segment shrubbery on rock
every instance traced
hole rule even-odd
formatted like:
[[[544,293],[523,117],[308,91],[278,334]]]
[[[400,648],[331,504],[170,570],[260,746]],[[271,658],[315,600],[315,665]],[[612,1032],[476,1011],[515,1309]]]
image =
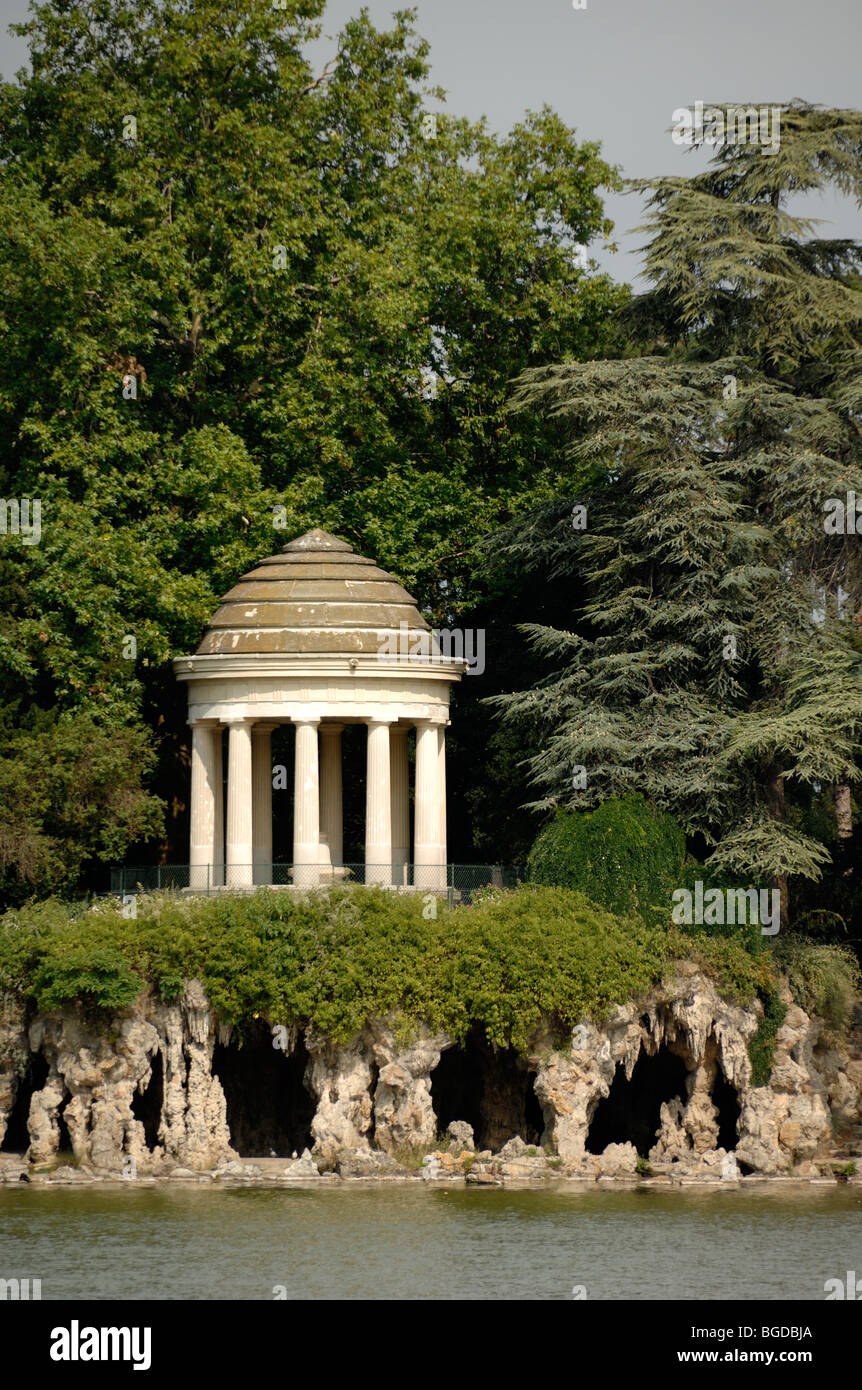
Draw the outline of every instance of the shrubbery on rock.
[[[669,920],[673,890],[681,886],[685,851],[685,836],[673,817],[652,807],[639,793],[608,800],[592,812],[559,810],[553,820],[540,831],[527,862],[531,882],[579,890],[608,911],[620,914],[637,913],[648,922],[657,923]]]

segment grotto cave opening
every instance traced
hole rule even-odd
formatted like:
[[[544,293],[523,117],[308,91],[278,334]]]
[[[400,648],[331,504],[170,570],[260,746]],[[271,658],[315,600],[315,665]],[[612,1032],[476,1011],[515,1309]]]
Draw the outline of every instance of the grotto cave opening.
[[[511,1138],[518,1134],[528,1145],[540,1145],[545,1126],[544,1117],[534,1090],[535,1072],[530,1070],[526,1060],[512,1048],[494,1048],[486,1039],[481,1029],[473,1028],[462,1042],[443,1051],[438,1066],[431,1072],[431,1098],[439,1133],[444,1135],[451,1121],[465,1121],[472,1126],[477,1148],[496,1152]]]
[[[27,1126],[31,1101],[34,1093],[41,1090],[47,1082],[50,1068],[47,1059],[39,1052],[31,1052],[28,1057],[23,1074],[19,1077],[12,1109],[8,1121],[6,1131],[0,1150],[4,1152],[22,1154],[29,1148],[30,1138]],[[66,1132],[66,1147],[71,1148]],[[61,1129],[61,1141],[63,1136]]]
[[[719,1130],[716,1146],[730,1152],[735,1149],[738,1141],[738,1124],[741,1114],[741,1110],[737,1090],[726,1078],[719,1066],[711,1095],[712,1100],[718,1111],[718,1120]]]
[[[134,1118],[143,1124],[145,1144],[148,1150],[153,1151],[158,1145],[164,1093],[163,1063],[161,1051],[157,1051],[152,1058],[150,1080],[142,1093],[136,1089],[132,1100],[131,1107]]]
[[[263,1020],[256,1020],[245,1033],[241,1045],[232,1039],[227,1045],[217,1044],[213,1054],[212,1071],[223,1087],[232,1147],[243,1157],[289,1156],[295,1151],[299,1153],[312,1144],[311,1124],[316,1108],[316,1102],[304,1084],[309,1055],[303,1037],[298,1035],[293,1051],[287,1052],[274,1047],[271,1032]]]
[[[687,1069],[683,1060],[663,1044],[655,1055],[649,1056],[641,1049],[630,1079],[626,1078],[625,1067],[618,1065],[608,1096],[599,1101],[592,1119],[586,1143],[587,1153],[602,1154],[609,1144],[633,1143],[639,1155],[646,1157],[655,1143],[660,1124],[661,1104],[675,1097],[685,1100]]]

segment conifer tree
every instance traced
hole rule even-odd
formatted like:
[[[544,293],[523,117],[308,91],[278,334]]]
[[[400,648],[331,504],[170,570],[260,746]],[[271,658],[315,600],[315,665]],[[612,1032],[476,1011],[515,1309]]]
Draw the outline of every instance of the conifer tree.
[[[507,716],[540,722],[546,743],[529,768],[543,794],[533,805],[591,806],[607,795],[637,789],[674,813],[711,851],[711,864],[732,873],[785,884],[791,875],[817,880],[830,856],[825,844],[803,824],[806,797],[833,787],[845,838],[849,833],[849,787],[858,781],[862,714],[862,537],[849,530],[847,494],[862,496],[862,246],[817,237],[813,223],[788,211],[790,196],[831,187],[860,200],[862,193],[862,113],[793,103],[783,108],[779,151],[748,143],[721,145],[704,174],[635,183],[648,197],[646,270],[652,285],[627,310],[637,348],[627,359],[526,370],[517,381],[512,408],[540,408],[569,426],[573,493],[510,527],[497,541],[503,553],[559,582],[576,573],[588,596],[566,632],[534,627],[531,641],[552,668],[534,689],[500,699]]]

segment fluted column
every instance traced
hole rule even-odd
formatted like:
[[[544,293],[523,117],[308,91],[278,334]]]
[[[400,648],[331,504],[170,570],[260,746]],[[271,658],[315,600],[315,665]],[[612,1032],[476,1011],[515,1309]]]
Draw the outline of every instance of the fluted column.
[[[390,721],[368,720],[366,795],[366,830],[365,849],[366,883],[392,884],[392,818],[390,764]]]
[[[446,886],[446,842],[441,843],[445,836],[445,806],[440,808],[441,794],[445,799],[445,783],[441,790],[441,775],[445,777],[445,749],[442,753],[439,726],[426,720],[416,724],[415,808],[414,819],[414,882],[417,887],[441,888]]]
[[[402,885],[407,882],[407,868],[410,857],[410,831],[407,726],[394,724],[390,728],[390,759],[393,884]]]
[[[226,857],[227,868],[226,879],[228,886],[252,886],[253,843],[252,822],[252,751],[251,720],[240,720],[229,722]]]
[[[319,790],[318,719],[294,720],[296,729],[294,799],[293,880],[295,886],[318,887],[320,876],[320,795]]]
[[[190,888],[204,890],[222,883],[224,844],[222,771],[221,726],[194,722],[192,728],[190,810]]]
[[[320,823],[322,862],[341,867],[343,860],[342,751],[341,737],[344,725],[323,721],[320,726]]]
[[[260,723],[252,727],[252,814],[253,836],[253,879],[255,884],[269,884],[272,880],[272,758],[271,745],[273,725]]]

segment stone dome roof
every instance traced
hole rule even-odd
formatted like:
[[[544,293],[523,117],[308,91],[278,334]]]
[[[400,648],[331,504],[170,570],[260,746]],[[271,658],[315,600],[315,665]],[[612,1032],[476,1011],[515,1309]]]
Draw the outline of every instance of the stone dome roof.
[[[398,633],[402,622],[410,629],[429,630],[412,597],[394,577],[378,567],[374,561],[354,553],[349,544],[319,529],[314,529],[284,545],[281,552],[261,561],[223,597],[197,650],[197,655],[264,653],[271,654],[377,653],[384,634]]]

